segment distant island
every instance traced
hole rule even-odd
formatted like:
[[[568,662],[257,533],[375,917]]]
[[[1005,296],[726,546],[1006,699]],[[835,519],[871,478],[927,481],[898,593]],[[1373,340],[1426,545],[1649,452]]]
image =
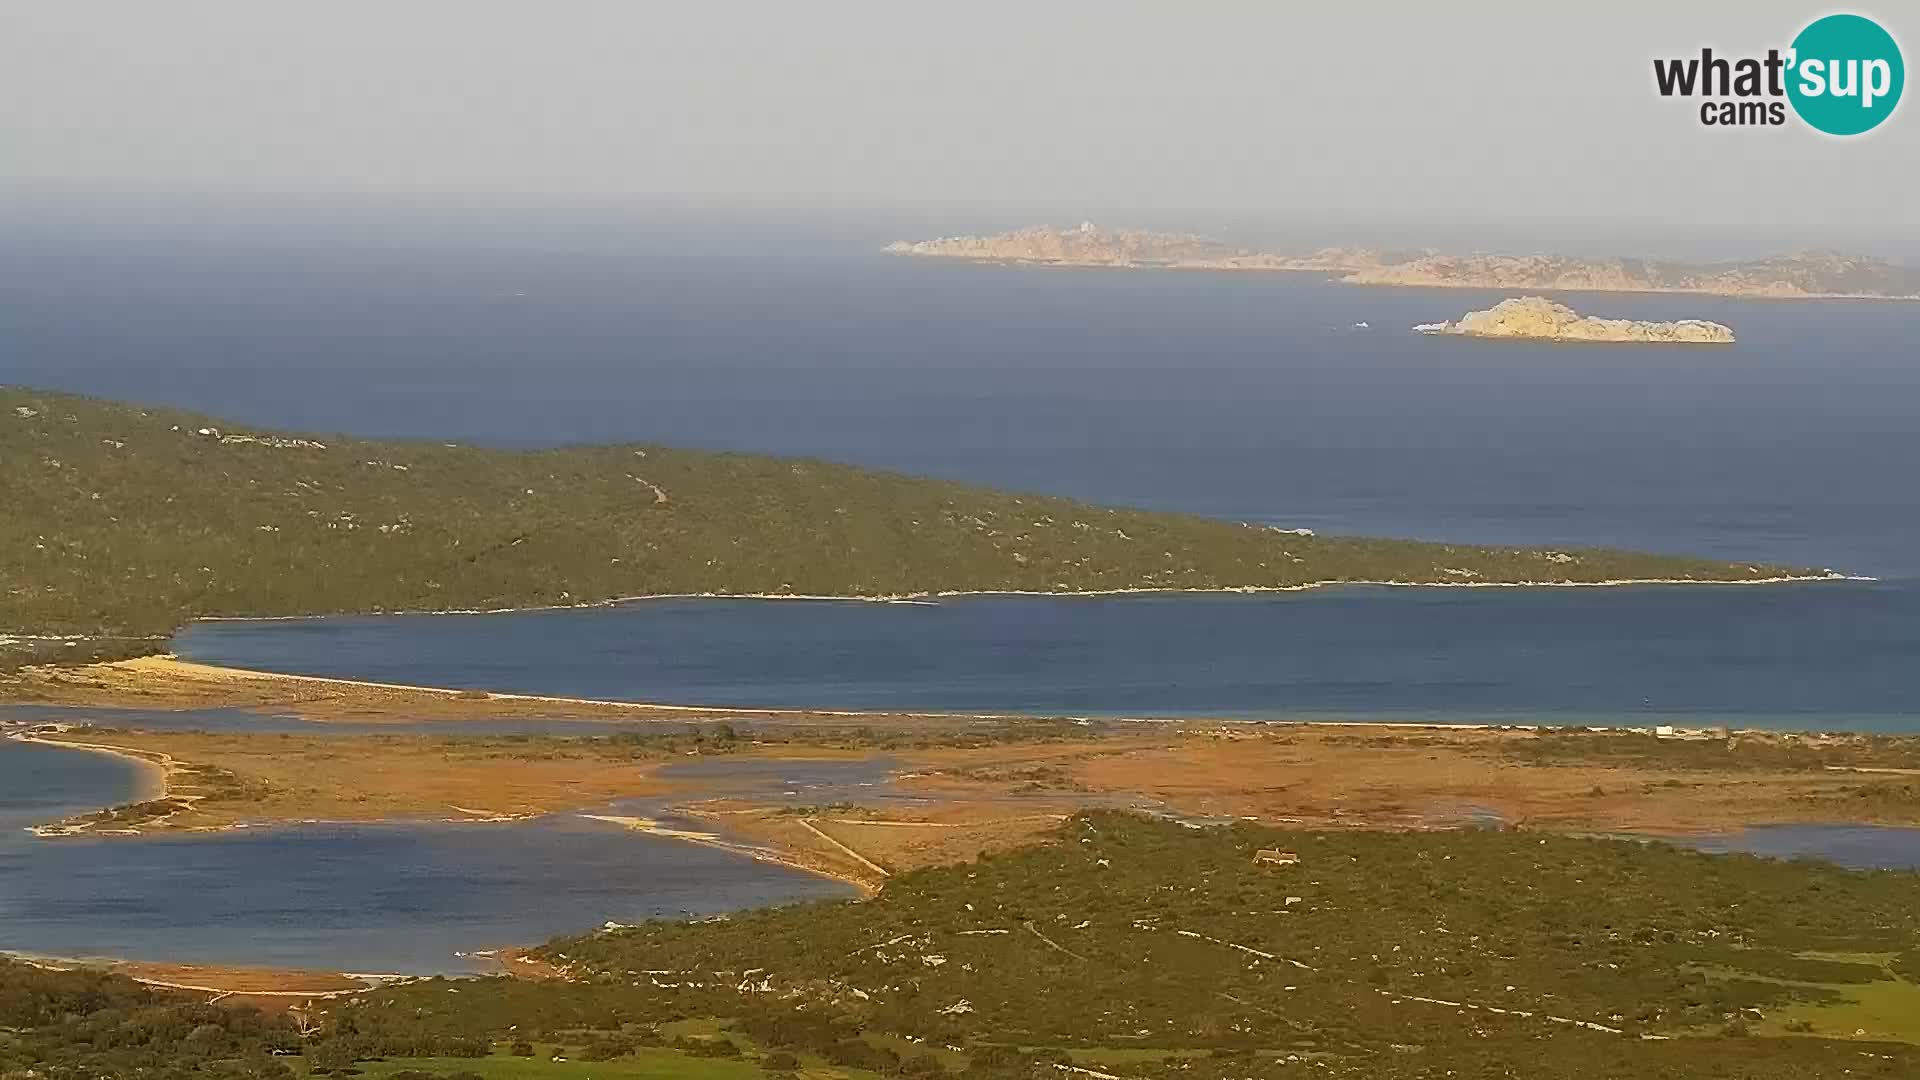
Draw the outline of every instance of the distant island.
[[[1701,320],[1685,320],[1658,322],[1583,316],[1570,307],[1538,296],[1505,300],[1491,308],[1467,313],[1457,321],[1418,325],[1413,328],[1418,333],[1578,342],[1640,343],[1732,344],[1735,339],[1732,330],[1723,324]]]
[[[1100,506],[807,460],[629,445],[523,451],[261,431],[197,414],[3,386],[0,393],[0,656],[36,650],[83,656],[53,635],[165,635],[192,617],[574,606],[658,594],[887,597],[946,592],[1023,591],[1053,594],[1167,590],[1277,589],[1362,580],[1416,584],[1594,584],[1634,580],[1750,582],[1823,575],[1807,569],[1581,548],[1512,548],[1321,536],[1304,529]]]
[[[1697,263],[1635,258],[1587,258],[1518,254],[1448,254],[1431,251],[1390,252],[1366,248],[1331,247],[1304,254],[1265,252],[1195,235],[1108,228],[1085,222],[1074,228],[1035,227],[989,236],[963,236],[891,244],[884,250],[897,255],[1056,266],[1217,270],[1320,272],[1357,285],[1626,292],[1675,292],[1756,298],[1844,298],[1920,300],[1920,270],[1873,257],[1817,252],[1717,263]]]

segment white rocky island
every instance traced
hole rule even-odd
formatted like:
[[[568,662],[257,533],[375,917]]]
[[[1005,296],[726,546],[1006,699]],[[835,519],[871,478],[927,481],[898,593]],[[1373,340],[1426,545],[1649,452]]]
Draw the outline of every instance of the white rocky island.
[[[1540,296],[1504,300],[1490,309],[1470,312],[1456,321],[1415,325],[1414,330],[1419,333],[1562,341],[1626,343],[1732,344],[1735,338],[1730,327],[1701,319],[1658,322],[1583,316],[1571,308]]]

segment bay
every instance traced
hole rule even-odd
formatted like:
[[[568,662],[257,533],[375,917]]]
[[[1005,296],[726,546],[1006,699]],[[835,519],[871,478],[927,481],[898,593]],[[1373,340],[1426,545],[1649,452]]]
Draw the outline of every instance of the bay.
[[[1909,583],[1821,582],[1772,586],[1667,586],[1527,589],[1340,587],[1281,594],[1094,597],[975,596],[922,604],[698,598],[642,601],[606,608],[464,615],[402,615],[196,623],[179,635],[175,647],[186,660],[307,675],[506,692],[728,707],[977,712],[1118,717],[1193,716],[1241,719],[1720,726],[1805,730],[1920,731],[1920,587]]]

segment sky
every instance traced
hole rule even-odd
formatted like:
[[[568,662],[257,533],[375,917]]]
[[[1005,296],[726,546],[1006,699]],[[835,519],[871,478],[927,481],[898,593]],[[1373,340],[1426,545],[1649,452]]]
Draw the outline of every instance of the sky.
[[[1530,221],[1647,226],[1799,223],[1855,231],[1920,224],[1920,202],[1908,194],[1920,167],[1920,103],[1908,103],[1877,133],[1841,141],[1800,128],[1702,128],[1693,105],[1656,95],[1650,59],[1698,52],[1763,53],[1829,9],[1777,0],[1630,0],[1510,3],[1047,0],[935,2],[572,0],[167,0],[0,0],[0,191],[145,190],[611,198],[701,204],[1002,210],[1037,206],[1147,215],[1250,213],[1295,220]],[[1884,0],[1864,9],[1905,41],[1920,43],[1920,8]]]

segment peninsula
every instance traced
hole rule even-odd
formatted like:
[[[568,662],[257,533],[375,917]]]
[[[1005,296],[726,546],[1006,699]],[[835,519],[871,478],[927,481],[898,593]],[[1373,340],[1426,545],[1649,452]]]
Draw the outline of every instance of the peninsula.
[[[40,391],[0,389],[0,634],[0,671],[25,659],[108,657],[74,638],[132,637],[120,655],[160,651],[172,629],[192,618],[592,605],[645,594],[886,597],[931,593],[1017,591],[1057,594],[1145,591],[1290,589],[1335,582],[1476,585],[1617,583],[1627,581],[1756,582],[1829,575],[1801,568],[1578,548],[1510,548],[1312,535],[1311,530],[1089,505],[1065,498],[1014,494],[815,461],[632,445],[523,451],[261,431],[200,415]]]
[[[1575,342],[1638,343],[1732,344],[1735,340],[1732,330],[1723,324],[1701,320],[1685,320],[1658,322],[1583,316],[1570,307],[1538,296],[1505,300],[1488,309],[1470,312],[1455,321],[1414,326],[1416,333]]]
[[[987,236],[962,236],[892,244],[885,250],[897,255],[1056,266],[1317,272],[1357,285],[1625,292],[1672,292],[1773,299],[1836,298],[1920,300],[1920,270],[1873,257],[1826,252],[1810,252],[1728,262],[1694,263],[1673,260],[1609,257],[1579,258],[1544,254],[1450,253],[1333,246],[1305,254],[1264,251],[1194,235],[1107,228],[1086,222],[1070,230],[1044,226]]]
[[[38,824],[41,837],[135,836],[325,821],[401,821],[494,824],[556,813],[604,813],[613,799],[656,798],[780,851],[788,860],[868,885],[874,882],[833,855],[847,847],[888,866],[919,866],[931,855],[963,858],[1025,840],[1061,817],[1098,806],[1145,805],[1190,818],[1284,821],[1339,828],[1451,828],[1497,819],[1560,832],[1687,834],[1785,822],[1920,825],[1920,737],[1694,729],[1451,726],[1414,723],[1247,724],[1198,718],[1139,721],[881,712],[837,715],[769,710],[721,714],[686,706],[644,705],[619,726],[582,725],[560,734],[474,734],[456,719],[501,716],[486,700],[430,703],[443,723],[419,722],[406,702],[432,693],[395,687],[380,712],[352,718],[391,721],[391,732],[359,735],[318,724],[309,732],[140,730],[142,712],[100,708],[70,713],[91,722],[29,721],[0,727],[13,739],[133,759],[144,765],[149,784],[132,802]],[[684,780],[661,768],[689,757],[869,765],[882,784],[858,789],[871,806],[795,815],[784,784],[754,787],[750,765],[728,780],[723,767]],[[45,684],[66,699],[165,708],[169,685],[193,679],[142,660],[77,669]],[[298,678],[235,672],[255,711],[327,717]],[[600,703],[553,699],[542,718],[603,718]],[[98,692],[144,673],[156,692],[149,701]],[[810,816],[844,848],[785,825]],[[968,831],[957,850],[940,838],[964,824]]]
[[[489,950],[514,977],[454,980],[121,964],[107,975],[72,962],[0,959],[0,1062],[25,1076],[136,1076],[154,1055],[220,1065],[180,1074],[290,1080],[297,1074],[445,1080],[468,1077],[697,1076],[1023,1080],[1040,1075],[1228,1080],[1317,1060],[1328,1078],[1421,1080],[1450,1071],[1558,1079],[1705,1075],[1734,1048],[1753,1080],[1911,1076],[1920,1059],[1914,875],[1694,852],[1604,834],[1782,820],[1915,820],[1915,741],[1909,737],[1218,724],[1023,724],[988,730],[877,718],[882,727],[837,732],[771,723],[574,737],[404,734],[386,737],[35,728],[20,736],[152,761],[167,785],[152,801],[71,819],[43,833],[136,844],[140,835],[315,818],[435,820],[478,830],[553,811],[813,869],[860,884],[867,899],[762,909],[711,919],[615,923],[529,949]],[[667,764],[695,755],[754,777],[755,762],[872,754],[884,747],[890,774],[858,801],[801,804],[752,785],[722,791],[672,778]],[[669,799],[694,828],[588,808],[614,794]],[[1506,827],[1453,829],[1494,811]]]

